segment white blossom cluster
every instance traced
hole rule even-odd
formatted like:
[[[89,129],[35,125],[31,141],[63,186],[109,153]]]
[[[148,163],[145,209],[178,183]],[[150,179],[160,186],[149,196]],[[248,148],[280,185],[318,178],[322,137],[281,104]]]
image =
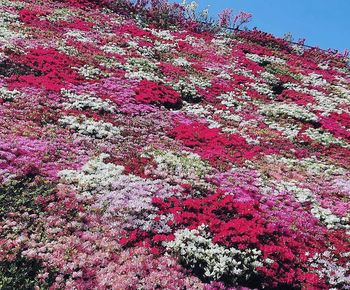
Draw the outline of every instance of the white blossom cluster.
[[[66,184],[70,184],[74,185],[77,190],[84,196],[91,196],[91,195],[106,189],[111,189],[111,185],[116,176],[118,176],[122,174],[124,170],[123,166],[112,164],[114,163],[105,163],[104,160],[110,156],[107,154],[100,154],[100,155],[90,160],[79,170],[61,170],[58,174],[62,182]]]
[[[323,79],[322,75],[321,75],[314,73],[310,73],[309,75],[305,76],[306,75],[301,75],[302,82],[306,85],[320,86],[324,86],[327,85],[327,81],[324,79]]]
[[[280,104],[261,104],[260,107],[260,112],[264,115],[271,117],[282,117],[284,116],[294,118],[299,120],[308,121],[318,121],[318,117],[313,113],[308,110],[304,107],[293,104],[282,103]]]
[[[264,81],[271,85],[274,85],[278,83],[279,81],[279,79],[273,74],[267,71],[265,71],[261,73],[260,76]]]
[[[222,128],[222,132],[229,134],[235,134],[239,133],[239,132],[238,128],[229,126],[226,126]]]
[[[78,69],[79,74],[86,78],[86,79],[91,80],[98,79],[103,76],[107,76],[109,75],[105,73],[100,70],[99,68],[87,65],[85,65],[79,68]]]
[[[318,129],[310,128],[305,131],[305,132],[310,138],[322,144],[323,145],[328,146],[332,144],[341,146],[345,148],[350,148],[350,144],[341,138],[337,138],[332,134],[328,132]]]
[[[188,68],[192,66],[192,63],[185,59],[186,58],[180,57],[178,58],[176,58],[172,60],[172,62],[174,65],[183,67]]]
[[[304,167],[309,173],[317,175],[324,173],[327,175],[340,175],[345,173],[344,169],[343,168],[330,163],[325,163],[320,161],[315,158],[317,157],[309,157],[311,158],[298,159],[294,159],[282,158],[287,160],[287,164],[292,164],[297,167],[298,166]]]
[[[148,29],[146,27],[145,31],[149,31],[154,35],[164,40],[174,40],[174,37],[169,30],[165,30],[164,28],[164,30]]]
[[[158,69],[157,65],[146,59],[142,58],[129,58],[125,67],[126,70],[129,71],[139,70],[147,72],[156,72]]]
[[[316,110],[323,110],[322,115],[326,116],[333,112],[339,113],[346,112],[346,113],[349,111],[344,108],[343,107],[344,99],[345,101],[347,97],[350,104],[349,93],[345,96],[340,94],[336,94],[332,92],[327,96],[321,97],[323,96],[316,97],[316,99],[318,103],[314,108]]]
[[[16,90],[8,90],[8,89],[4,87],[0,87],[0,98],[6,101],[11,101],[13,100],[20,95],[20,92]]]
[[[232,284],[236,282],[239,277],[247,280],[256,272],[256,268],[264,265],[261,261],[261,252],[256,249],[248,249],[243,251],[233,248],[229,248],[213,243],[210,237],[205,231],[206,225],[201,225],[198,229],[188,230],[190,229],[178,230],[175,234],[175,240],[173,241],[164,243],[169,251],[174,252],[179,255],[181,260],[189,266],[193,268],[200,267],[204,272],[204,276],[210,278],[218,280],[224,276],[230,277]]]
[[[305,48],[301,45],[297,44],[292,44],[291,46],[293,50],[296,54],[301,55],[305,52]]]
[[[141,229],[145,231],[155,232],[159,234],[163,234],[170,233],[174,230],[169,226],[169,222],[173,222],[174,220],[174,215],[172,214],[163,215],[155,214],[148,212],[146,218],[140,219],[136,219],[133,221],[133,225],[128,226],[131,228],[137,228]]]
[[[79,170],[62,170],[58,174],[62,183],[73,186],[80,199],[88,199],[93,198],[94,202],[92,208],[103,209],[104,213],[110,216],[114,216],[128,220],[132,218],[130,225],[126,220],[126,225],[136,228],[155,231],[159,233],[166,233],[172,231],[167,222],[174,219],[172,215],[162,215],[157,222],[153,219],[158,215],[152,214],[148,211],[153,209],[152,198],[158,196],[162,198],[166,198],[172,196],[177,196],[183,189],[179,186],[173,186],[161,180],[155,180],[142,178],[131,174],[124,174],[124,167],[110,163],[105,163],[104,159],[108,158],[109,154],[102,154],[90,160]]]
[[[297,185],[295,181],[288,181],[278,180],[278,183],[277,180],[274,184],[278,192],[284,191],[286,190],[293,193],[296,199],[301,203],[307,202],[311,202],[313,203],[317,202],[315,195],[312,191],[306,188],[302,188],[298,186]]]
[[[319,206],[315,206],[311,209],[311,213],[316,217],[324,224],[328,227],[327,228],[331,229],[336,227],[336,225],[340,223],[340,218],[334,215],[330,210],[330,209],[323,208]]]
[[[265,122],[269,127],[269,128],[280,131],[285,137],[291,140],[292,140],[298,135],[301,128],[295,124],[292,124],[284,125],[280,123],[275,122],[272,120],[267,119]]]
[[[190,115],[194,115],[197,117],[201,118],[205,122],[209,124],[208,127],[211,128],[218,128],[222,126],[221,124],[214,120],[214,115],[218,114],[222,111],[220,110],[215,110],[217,109],[213,106],[209,104],[202,105],[198,104],[192,104],[185,101],[183,103],[183,107],[181,108],[181,112],[184,112]]]
[[[140,56],[145,57],[143,58],[151,59],[155,58],[155,49],[154,51],[153,47],[142,46],[138,46],[136,49]]]
[[[108,53],[117,53],[115,54],[125,55],[126,53],[124,49],[120,47],[113,43],[108,43],[101,47],[102,50]]]
[[[342,79],[336,84],[333,84],[331,87],[332,91],[330,95],[332,95],[333,90],[334,91],[333,95],[334,94],[338,95],[338,97],[343,98],[347,101],[349,102],[350,101],[349,88],[349,81]]]
[[[222,71],[217,75],[217,78],[223,79],[230,80],[232,79],[230,74],[228,72]]]
[[[138,46],[139,48],[138,42],[131,40],[132,39],[137,40],[135,39],[140,39],[138,38],[133,38],[131,37],[133,36],[128,33],[124,33],[124,36],[129,39],[126,44],[127,44],[128,48],[132,48],[137,50]]]
[[[14,7],[18,9],[18,10],[22,8],[28,4],[25,3],[20,1],[6,0],[2,0],[0,4],[0,8],[1,6],[10,7]]]
[[[350,229],[349,220],[350,222],[350,215],[342,217],[339,217],[332,213],[329,208],[325,208],[321,206],[316,198],[315,194],[310,190],[306,188],[302,188],[297,185],[295,181],[287,181],[279,180],[275,182],[272,181],[275,187],[277,192],[286,191],[293,193],[296,199],[301,203],[310,202],[311,206],[311,213],[323,224],[329,229],[340,228]]]
[[[330,67],[328,63],[320,63],[316,65],[318,66],[318,67],[324,70],[328,70]]]
[[[323,173],[327,176],[336,175],[343,175],[346,171],[341,167],[337,166],[333,164],[323,162],[317,159],[315,156],[307,158],[299,159],[289,158],[281,156],[275,155],[268,155],[264,157],[271,162],[276,163],[281,162],[285,164],[290,169],[301,169],[306,170],[308,174],[318,176]]]
[[[130,58],[123,68],[128,72],[124,75],[128,78],[133,79],[146,79],[146,80],[159,82],[163,80],[156,74],[158,73],[158,69],[157,65],[144,58]]]
[[[217,110],[216,109],[215,114],[218,114],[222,119],[235,122],[242,122],[242,117],[237,114],[235,114],[228,110]]]
[[[248,53],[244,56],[250,60],[258,63],[269,62],[267,63],[285,64],[286,62],[286,60],[273,56],[265,56],[267,55],[262,56],[255,54]]]
[[[267,95],[268,96],[272,99],[273,98],[275,94],[274,93],[271,89],[269,85],[264,83],[253,83],[252,82],[251,87],[259,93],[263,95]]]
[[[96,138],[108,138],[120,135],[120,129],[115,127],[113,124],[106,122],[100,121],[96,121],[92,118],[88,118],[84,115],[78,116],[63,116],[59,119],[59,123],[65,127],[75,130],[80,133],[84,135],[94,136]]]
[[[316,203],[312,205],[311,213],[312,213],[315,217],[319,219],[321,223],[325,225],[328,229],[333,229],[342,228],[346,229],[348,235],[349,233],[350,235],[350,214],[347,214],[349,215],[343,217],[339,217],[332,213],[330,209],[322,207]]]
[[[227,37],[224,36],[226,35],[224,35],[219,36],[218,34],[218,36],[212,39],[211,42],[213,44],[220,47],[225,47],[229,46],[229,45],[232,41],[233,40]]]
[[[257,120],[251,119],[250,120],[240,121],[237,128],[237,126],[222,126],[222,132],[224,132],[230,134],[238,134],[245,139],[246,142],[251,145],[259,145],[261,137],[259,136],[253,136],[253,137],[248,133],[246,132],[248,127],[249,128],[257,128],[258,123]],[[230,120],[234,121],[238,120],[239,116],[235,115],[232,114]],[[227,112],[227,116],[231,116],[228,114]]]
[[[211,86],[211,82],[205,78],[198,75],[194,76],[195,75],[191,75],[190,77],[189,75],[189,79],[192,84],[194,84],[199,87],[203,89],[204,89]]]
[[[209,173],[211,169],[210,165],[206,162],[202,160],[200,156],[194,153],[183,151],[179,152],[159,150],[148,150],[150,151],[145,151],[144,155],[148,157],[151,156],[157,164],[156,172],[157,176],[164,178],[167,181],[171,181],[180,182],[186,180],[194,183],[195,182],[205,177]]]
[[[193,84],[180,79],[177,83],[173,84],[172,87],[183,96],[189,97],[190,98],[194,98],[199,97],[196,89],[194,85]]]
[[[333,287],[328,289],[330,290],[345,289],[349,289],[350,281],[350,275],[347,274],[350,267],[350,260],[346,263],[346,267],[339,266],[330,251],[325,251],[327,252],[315,254],[314,257],[310,258],[311,266],[315,268],[315,272],[322,278],[326,278],[329,284]],[[350,257],[350,253],[343,253],[342,256],[345,257]]]
[[[200,118],[207,119],[205,118],[210,118],[215,110],[214,106],[213,106],[210,104],[200,105],[202,104],[191,104],[187,102],[184,102],[183,108],[181,108],[181,111],[185,112],[190,115],[195,115]]]
[[[186,35],[186,38],[183,40],[187,43],[193,46],[194,47],[200,47],[202,48],[206,43],[203,39],[194,37],[190,35]],[[179,39],[178,39],[175,41],[179,41]]]
[[[99,62],[99,64],[101,67],[117,69],[123,69],[123,64],[118,60],[117,60],[115,56],[110,56],[108,57],[100,55],[98,56],[96,56],[96,58]],[[107,75],[109,74],[104,74]]]
[[[156,75],[150,72],[146,72],[146,71],[141,70],[139,71],[135,71],[127,72],[125,75],[126,78],[132,79],[136,79],[140,80],[143,79],[151,81],[160,82],[162,81],[162,79]]]
[[[62,39],[58,39],[55,46],[57,50],[62,52],[70,56],[78,56],[80,53],[78,49],[72,46],[68,45],[67,46],[66,40]]]
[[[349,75],[349,69],[348,71],[347,67],[339,68],[341,67],[332,67],[333,70],[337,70],[336,71],[346,75]],[[347,60],[348,58],[348,64],[350,60],[350,59],[348,56]]]
[[[89,43],[93,44],[94,42],[94,40],[86,34],[88,33],[80,30],[73,30],[75,29],[67,31],[64,35],[66,40],[67,39],[71,39],[73,38],[77,41],[79,41],[85,43]]]
[[[112,113],[114,113],[116,109],[112,102],[108,100],[103,100],[97,97],[86,94],[77,94],[72,91],[65,89],[61,89],[61,95],[68,99],[68,100],[69,101],[64,103],[65,108],[70,109],[74,108],[76,109],[83,110],[87,108],[97,111],[102,111]]]
[[[247,120],[243,120],[239,123],[237,128],[235,127],[223,127],[221,131],[226,132],[232,134],[238,133],[242,137],[243,137],[248,144],[253,145],[259,145],[261,137],[259,136],[252,136],[247,132],[247,128],[258,128],[259,122],[255,119],[251,119]]]
[[[205,71],[212,73],[221,74],[219,73],[224,72],[226,73],[227,69],[229,72],[232,68],[231,66],[225,65],[220,65],[213,63],[209,63],[204,66]]]
[[[176,45],[175,43],[163,43],[159,41],[155,41],[154,43],[154,47],[152,49],[162,53],[168,53],[173,49],[177,46]]]
[[[13,30],[9,27],[17,23],[19,23],[19,19],[17,14],[14,14],[6,11],[5,12],[3,8],[0,14],[0,48],[3,48],[2,49],[6,47],[11,46],[14,39],[19,39],[24,37],[24,35]],[[1,6],[3,3],[0,4]]]
[[[333,86],[341,86],[343,89],[345,94],[347,91],[347,89],[349,85],[349,80],[342,76],[339,75],[335,76],[335,78],[338,82]],[[345,71],[347,70],[344,67],[343,69],[339,68],[337,70],[342,72],[344,75],[348,75],[348,77],[350,77],[350,73]],[[335,67],[334,69],[336,69]]]
[[[235,108],[235,111],[240,111],[249,104],[246,103],[248,102],[242,101],[237,99],[237,92],[228,92],[230,93],[221,94],[220,96],[216,97],[221,100],[221,104],[222,104],[229,108]],[[243,96],[240,96],[240,98],[243,98]]]
[[[237,74],[242,75],[251,79],[255,81],[256,83],[258,80],[258,79],[250,70],[240,67],[238,68],[236,68],[232,71]],[[250,81],[249,84],[250,85],[255,82]]]
[[[57,8],[50,14],[46,16],[46,19],[50,21],[51,22],[62,21],[66,21],[71,17],[75,16],[74,12],[66,8]]]
[[[300,85],[289,83],[282,85],[286,88],[291,89],[301,93],[308,94],[314,97],[316,101],[316,104],[312,104],[311,107],[314,110],[321,111],[321,114],[325,116],[329,115],[329,113],[334,112],[341,113],[342,111],[341,106],[344,102],[344,98],[348,98],[350,103],[350,98],[347,93],[343,96],[340,92],[338,93],[333,93],[338,90],[333,85],[331,94],[327,95],[315,89],[310,89],[305,87],[301,87]]]

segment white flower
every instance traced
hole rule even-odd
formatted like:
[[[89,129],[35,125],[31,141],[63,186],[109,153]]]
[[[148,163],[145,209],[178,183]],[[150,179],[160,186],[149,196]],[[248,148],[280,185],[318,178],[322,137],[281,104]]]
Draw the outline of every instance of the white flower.
[[[8,89],[4,87],[0,87],[0,98],[7,101],[11,101],[13,100],[20,95],[20,92],[16,90],[8,90]]]
[[[256,54],[252,54],[248,53],[244,56],[249,59],[255,62],[260,63],[266,62],[280,64],[285,64],[286,62],[286,60],[273,56],[265,56],[267,55],[261,56]]]
[[[59,119],[59,123],[64,126],[75,130],[82,134],[86,135],[90,135],[99,138],[109,138],[121,135],[120,134],[120,129],[115,127],[111,123],[100,121],[96,121],[88,118],[84,115],[80,115],[79,117],[75,116],[64,116]]]
[[[97,79],[101,77],[102,76],[108,76],[108,74],[102,72],[99,68],[87,65],[82,66],[84,67],[77,68],[78,72],[87,79],[90,80]]]
[[[285,116],[301,120],[310,121],[318,121],[318,117],[313,113],[309,111],[306,107],[299,106],[295,104],[291,103],[284,103],[278,104],[274,103],[272,104],[263,104],[260,106],[262,110],[260,110],[262,114],[271,117],[276,117]]]
[[[310,138],[322,144],[323,145],[328,146],[331,144],[335,144],[346,148],[350,148],[350,144],[346,141],[341,138],[334,137],[331,133],[324,131],[323,131],[319,129],[310,128],[305,131],[305,132]]]
[[[186,229],[175,231],[175,240],[173,241],[164,243],[168,250],[177,253],[184,262],[193,268],[198,267],[202,269],[206,277],[214,279],[220,279],[223,275],[230,277],[232,283],[236,282],[238,278],[248,279],[252,274],[256,272],[256,267],[263,265],[262,261],[260,261],[261,252],[256,249],[250,249],[243,251],[233,248],[227,248],[213,243],[209,235],[206,231],[206,226],[203,225],[193,230]]]
[[[105,101],[97,97],[91,95],[85,94],[78,95],[72,91],[64,89],[61,89],[61,94],[68,99],[68,100],[69,101],[64,103],[65,108],[69,109],[74,108],[81,110],[87,108],[98,111],[103,111],[111,113],[115,112],[116,109],[114,105],[111,101],[107,100]]]

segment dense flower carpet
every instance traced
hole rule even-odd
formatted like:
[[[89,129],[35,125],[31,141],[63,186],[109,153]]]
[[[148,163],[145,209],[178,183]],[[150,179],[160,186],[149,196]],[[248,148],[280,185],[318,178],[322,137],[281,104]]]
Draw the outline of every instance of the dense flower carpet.
[[[182,6],[167,4],[161,1],[94,1],[62,1],[0,0],[0,289],[319,289],[350,289],[350,71],[346,56],[335,52],[303,47],[256,30],[231,32],[185,18]]]

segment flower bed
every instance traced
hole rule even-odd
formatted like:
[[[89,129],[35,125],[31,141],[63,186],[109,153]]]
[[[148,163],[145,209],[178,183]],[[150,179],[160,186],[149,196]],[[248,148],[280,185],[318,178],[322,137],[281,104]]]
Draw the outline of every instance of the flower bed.
[[[0,289],[350,289],[350,71],[346,58],[338,54],[296,46],[258,30],[229,32],[214,25],[207,26],[195,21],[189,6],[174,5],[161,1],[4,1],[0,6]],[[237,26],[251,15],[243,14],[234,20]],[[229,22],[229,11],[221,14],[221,24]]]

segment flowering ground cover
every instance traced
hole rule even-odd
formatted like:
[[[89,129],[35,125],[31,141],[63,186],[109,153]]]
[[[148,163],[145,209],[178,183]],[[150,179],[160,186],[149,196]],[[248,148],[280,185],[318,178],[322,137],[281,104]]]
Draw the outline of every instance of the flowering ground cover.
[[[193,20],[191,6],[170,5],[162,1],[96,1],[0,0],[0,289],[293,289],[350,289],[350,69],[345,55],[295,45],[256,30],[231,32]],[[227,11],[221,14],[221,24],[227,24]],[[234,19],[236,24],[250,16],[245,14]]]

